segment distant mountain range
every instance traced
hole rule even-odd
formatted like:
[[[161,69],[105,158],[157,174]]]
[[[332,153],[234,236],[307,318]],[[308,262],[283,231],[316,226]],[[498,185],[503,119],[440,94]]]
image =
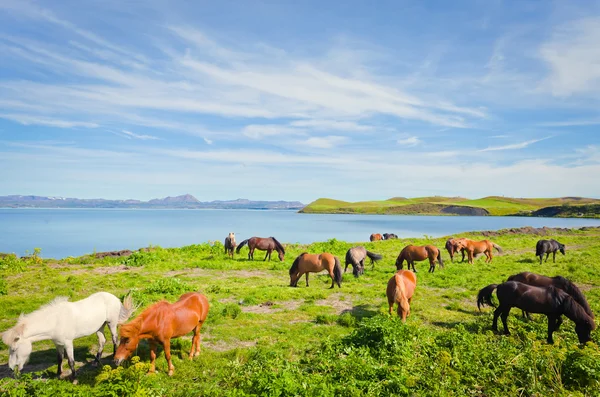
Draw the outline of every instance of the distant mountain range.
[[[174,208],[197,209],[203,208],[212,209],[261,209],[265,210],[282,209],[298,210],[303,208],[305,204],[295,201],[291,202],[285,201],[254,201],[246,199],[240,199],[224,201],[216,201],[204,202],[200,201],[190,194],[186,194],[180,196],[168,197],[146,201],[135,200],[131,199],[125,200],[85,199],[44,196],[20,195],[0,196],[0,207],[7,208]]]

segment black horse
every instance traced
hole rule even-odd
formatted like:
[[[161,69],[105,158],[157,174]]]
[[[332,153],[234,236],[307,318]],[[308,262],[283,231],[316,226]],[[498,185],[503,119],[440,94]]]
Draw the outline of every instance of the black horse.
[[[546,287],[537,287],[514,281],[508,281],[501,284],[493,284],[479,290],[477,301],[478,308],[490,302],[492,293],[496,288],[499,305],[494,312],[492,329],[497,332],[497,319],[501,317],[504,329],[504,334],[510,334],[507,325],[507,318],[512,307],[516,307],[526,312],[546,314],[548,318],[548,333],[547,342],[553,344],[552,334],[561,326],[563,314],[576,324],[575,329],[581,344],[591,341],[591,332],[596,326],[593,318],[589,316],[581,305],[565,292],[552,286]]]
[[[551,252],[553,255],[553,262],[555,263],[556,252],[559,251],[565,256],[565,245],[558,242],[558,241],[552,239],[550,240],[539,240],[536,245],[536,256],[540,256],[540,264],[542,264],[543,255],[546,254],[546,263]]]
[[[384,240],[394,239],[398,239],[398,236],[396,234],[390,233],[385,233],[382,235]]]

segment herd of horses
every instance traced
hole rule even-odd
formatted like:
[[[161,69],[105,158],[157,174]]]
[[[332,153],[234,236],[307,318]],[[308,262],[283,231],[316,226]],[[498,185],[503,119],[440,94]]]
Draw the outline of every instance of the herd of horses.
[[[100,344],[93,364],[98,365],[106,342],[104,328],[107,324],[112,336],[114,363],[118,366],[135,352],[141,339],[149,339],[151,365],[150,372],[155,372],[155,365],[157,346],[162,345],[168,365],[168,375],[173,375],[174,367],[171,361],[170,340],[193,332],[189,360],[200,354],[200,331],[208,315],[210,305],[206,296],[197,292],[184,293],[176,303],[160,301],[151,305],[134,319],[127,323],[136,308],[130,296],[125,297],[123,302],[109,292],[98,292],[80,301],[70,302],[61,297],[33,312],[19,317],[17,324],[2,334],[2,340],[9,348],[9,369],[20,372],[32,353],[32,342],[51,339],[57,348],[58,378],[62,374],[62,360],[66,357],[71,370],[71,379],[76,383],[72,340],[96,333]],[[550,277],[527,272],[510,276],[504,283],[489,285],[480,290],[477,297],[478,310],[484,305],[495,306],[492,328],[497,331],[498,316],[502,320],[505,334],[509,334],[506,318],[513,307],[523,310],[524,317],[534,312],[545,314],[548,319],[548,343],[553,343],[552,335],[561,325],[563,315],[573,321],[580,343],[591,341],[591,331],[596,327],[591,309],[580,289],[562,276]],[[436,262],[444,268],[441,250],[432,245],[419,246],[409,245],[401,250],[395,262],[397,271],[388,281],[386,291],[390,316],[395,304],[397,315],[405,322],[410,313],[410,307],[417,282],[415,262],[429,260],[429,272],[434,273]],[[331,253],[313,254],[304,251],[294,260],[289,272],[291,287],[296,287],[303,274],[309,287],[309,273],[327,271],[332,280],[330,288],[341,287],[343,275],[340,259]],[[502,248],[489,240],[477,241],[464,238],[452,238],[447,240],[445,247],[454,263],[454,255],[461,251],[463,263],[466,255],[469,264],[479,255],[484,254],[487,262],[492,262],[494,249],[502,254]],[[278,253],[280,261],[284,261],[285,249],[274,237],[253,237],[236,244],[234,233],[229,233],[224,242],[225,253],[232,258],[245,245],[249,246],[248,259],[253,261],[255,249],[266,251],[265,262],[274,250]],[[364,274],[365,261],[368,257],[372,266],[384,256],[368,251],[362,246],[354,246],[346,252],[344,274],[350,265],[356,278]],[[535,248],[541,264],[544,254],[547,260],[552,252],[554,262],[557,251],[565,255],[565,246],[554,240],[539,240]],[[398,238],[393,233],[371,234],[370,241]],[[499,304],[495,305],[491,298],[495,290]],[[120,340],[117,344],[117,325],[119,329]],[[402,268],[406,260],[408,271]]]

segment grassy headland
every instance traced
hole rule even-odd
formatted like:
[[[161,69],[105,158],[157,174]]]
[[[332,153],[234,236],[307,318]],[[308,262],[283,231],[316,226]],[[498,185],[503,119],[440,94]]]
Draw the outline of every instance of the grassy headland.
[[[421,238],[362,243],[368,250],[382,254],[385,258],[357,279],[345,273],[341,289],[327,290],[331,280],[325,274],[311,275],[308,289],[302,279],[298,288],[289,288],[288,268],[300,252],[331,252],[343,259],[351,243],[334,240],[306,245],[287,245],[285,262],[246,261],[247,248],[233,260],[226,258],[221,244],[202,244],[170,249],[151,247],[124,258],[87,256],[44,261],[34,255],[23,261],[9,255],[0,259],[0,331],[14,325],[20,313],[29,313],[60,294],[76,301],[102,289],[121,297],[131,289],[140,309],[160,299],[176,300],[184,291],[197,290],[207,295],[211,304],[208,320],[202,331],[202,354],[193,361],[187,361],[191,335],[172,341],[175,376],[167,377],[165,356],[160,350],[156,375],[146,376],[149,359],[148,343],[142,342],[129,368],[110,368],[110,341],[105,348],[104,368],[91,367],[97,343],[95,335],[75,340],[79,385],[56,379],[55,349],[51,341],[35,342],[32,357],[20,379],[10,378],[7,366],[8,348],[0,343],[0,395],[21,396],[71,395],[76,396],[187,396],[196,395],[229,396],[263,395],[268,396],[379,396],[383,395],[456,396],[593,396],[600,390],[600,349],[593,343],[579,348],[573,324],[567,319],[555,336],[555,345],[546,344],[546,317],[534,314],[532,322],[522,318],[518,309],[508,318],[512,336],[496,335],[490,331],[492,312],[488,307],[479,313],[475,305],[476,292],[485,285],[502,282],[511,274],[527,270],[550,275],[560,274],[573,280],[582,288],[594,312],[600,314],[600,275],[596,265],[600,252],[600,228],[580,230],[548,230],[549,235],[567,245],[567,255],[541,265],[534,256],[535,243],[541,236],[510,231],[490,237],[506,251],[489,265],[480,258],[473,264],[451,263],[445,250],[446,267],[427,274],[428,264],[418,263],[418,283],[407,324],[388,318],[385,291],[387,281],[395,271],[394,262],[399,250],[408,243],[444,245],[445,238],[426,240]],[[482,233],[466,233],[461,235],[481,240]],[[600,332],[594,331],[591,336],[598,342]]]
[[[377,201],[348,202],[326,198],[321,198],[309,204],[298,212],[305,213],[337,213],[376,214],[431,215],[481,215],[504,216],[510,215],[525,216],[587,217],[600,218],[600,199],[574,197],[552,198],[515,198],[492,196],[479,199],[468,199],[460,197],[453,197],[431,196],[433,197],[409,198],[396,197],[387,200]]]

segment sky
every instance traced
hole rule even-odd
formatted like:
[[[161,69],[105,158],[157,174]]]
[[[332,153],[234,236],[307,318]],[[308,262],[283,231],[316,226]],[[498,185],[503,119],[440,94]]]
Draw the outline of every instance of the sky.
[[[600,1],[502,1],[498,0],[428,1],[168,1],[66,0],[58,1],[0,0],[0,195],[18,194],[111,199],[148,199],[189,193],[201,200],[235,199],[311,201],[322,196],[351,201],[436,195],[476,198],[491,195],[521,197],[600,196]]]

